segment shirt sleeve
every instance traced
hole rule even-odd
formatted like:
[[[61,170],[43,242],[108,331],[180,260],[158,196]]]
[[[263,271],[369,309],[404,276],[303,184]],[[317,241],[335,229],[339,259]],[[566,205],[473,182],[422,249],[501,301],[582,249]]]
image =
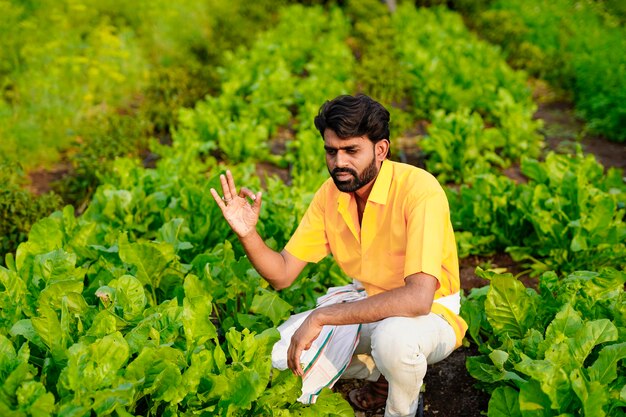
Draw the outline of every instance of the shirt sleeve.
[[[285,247],[285,250],[297,258],[306,262],[310,262],[314,263],[318,262],[330,253],[330,246],[326,235],[324,210],[325,204],[324,186],[316,194],[304,215],[297,229]]]
[[[445,246],[445,234],[446,226],[449,221],[449,205],[443,189],[434,189],[421,198],[417,198],[409,212],[407,222],[407,247],[404,270],[404,277],[421,272],[434,276],[441,283]]]

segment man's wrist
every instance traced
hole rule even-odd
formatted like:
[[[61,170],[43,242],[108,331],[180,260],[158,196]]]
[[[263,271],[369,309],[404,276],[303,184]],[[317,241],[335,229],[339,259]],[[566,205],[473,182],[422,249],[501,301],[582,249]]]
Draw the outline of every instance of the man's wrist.
[[[260,238],[257,231],[256,232],[256,228],[254,228],[247,233],[243,235],[238,235],[238,237],[242,244],[250,243],[254,241],[255,239]]]
[[[328,307],[321,307],[314,309],[312,313],[309,316],[311,323],[317,326],[321,327],[325,325],[325,314]]]

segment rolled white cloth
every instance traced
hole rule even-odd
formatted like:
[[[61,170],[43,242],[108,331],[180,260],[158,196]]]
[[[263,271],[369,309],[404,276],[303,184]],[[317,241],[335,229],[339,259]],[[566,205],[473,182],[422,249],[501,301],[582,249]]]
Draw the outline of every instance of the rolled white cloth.
[[[306,404],[315,402],[321,390],[326,387],[331,388],[349,365],[355,349],[359,341],[360,324],[338,326],[334,325],[326,325],[308,350],[303,351],[300,358],[304,372],[302,388],[302,394],[297,400]],[[293,335],[313,309],[292,316],[278,328],[282,338],[273,346],[272,357],[272,366],[281,370],[287,369],[287,352]],[[357,301],[366,297],[365,291],[356,283],[338,287],[331,287],[327,294],[317,299],[317,307],[343,302]]]

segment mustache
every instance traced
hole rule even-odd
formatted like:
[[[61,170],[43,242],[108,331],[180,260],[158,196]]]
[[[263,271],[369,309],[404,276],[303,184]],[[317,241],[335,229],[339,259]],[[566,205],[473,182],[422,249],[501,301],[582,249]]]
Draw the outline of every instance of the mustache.
[[[331,175],[334,176],[340,173],[348,173],[354,176],[355,177],[357,177],[357,172],[351,169],[347,168],[336,168],[332,170]]]

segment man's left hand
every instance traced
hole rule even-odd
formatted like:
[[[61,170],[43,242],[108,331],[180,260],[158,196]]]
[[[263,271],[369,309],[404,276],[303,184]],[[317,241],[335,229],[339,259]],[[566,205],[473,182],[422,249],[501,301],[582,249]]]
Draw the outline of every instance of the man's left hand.
[[[316,316],[315,311],[310,314],[292,336],[290,345],[287,354],[287,360],[288,366],[294,374],[302,377],[304,373],[301,366],[300,359],[302,351],[310,348],[313,342],[319,335],[323,326],[315,320]]]

